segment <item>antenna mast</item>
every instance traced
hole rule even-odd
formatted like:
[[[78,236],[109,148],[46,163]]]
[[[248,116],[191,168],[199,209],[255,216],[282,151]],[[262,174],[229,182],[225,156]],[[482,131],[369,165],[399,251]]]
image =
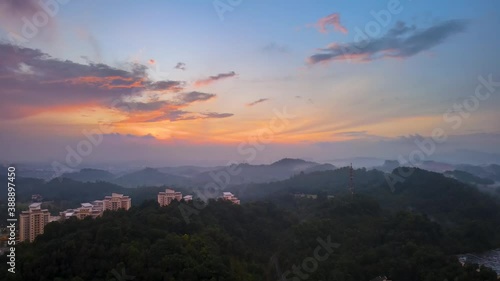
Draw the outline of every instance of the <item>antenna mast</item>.
[[[354,171],[351,162],[349,169],[349,187],[348,187],[352,197],[353,196],[354,196],[355,191],[354,182]]]

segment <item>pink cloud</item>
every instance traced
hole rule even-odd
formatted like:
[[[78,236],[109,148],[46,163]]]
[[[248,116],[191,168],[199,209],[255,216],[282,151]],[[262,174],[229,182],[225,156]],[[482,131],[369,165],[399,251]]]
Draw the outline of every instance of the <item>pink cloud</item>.
[[[345,34],[349,31],[341,24],[340,19],[340,14],[336,13],[334,13],[319,19],[317,23],[315,25],[318,30],[322,33],[328,33],[328,29],[326,28],[330,25],[333,26],[335,30],[341,32]]]

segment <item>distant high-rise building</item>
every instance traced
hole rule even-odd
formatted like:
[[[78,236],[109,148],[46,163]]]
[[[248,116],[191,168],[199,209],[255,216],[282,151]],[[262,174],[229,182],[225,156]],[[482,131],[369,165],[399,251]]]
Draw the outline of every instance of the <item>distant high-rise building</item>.
[[[29,210],[21,212],[20,217],[20,241],[26,241],[33,242],[36,236],[44,233],[44,229],[45,225],[49,223],[50,215],[49,211],[46,209],[41,209],[41,203],[33,203],[29,205]]]
[[[131,198],[122,194],[114,193],[113,192],[111,196],[106,196],[103,201],[102,199],[103,205],[103,211],[107,210],[111,210],[115,211],[119,209],[122,209],[129,210],[131,206]]]
[[[225,200],[230,201],[235,204],[240,204],[240,200],[230,192],[223,192],[223,196],[222,199]]]
[[[182,198],[182,193],[180,192],[175,192],[174,190],[170,189],[166,189],[165,192],[159,192],[157,199],[160,206],[166,206],[168,205],[174,200],[180,201]]]
[[[43,200],[43,197],[39,194],[33,194],[31,198],[33,203],[40,202],[44,201]]]

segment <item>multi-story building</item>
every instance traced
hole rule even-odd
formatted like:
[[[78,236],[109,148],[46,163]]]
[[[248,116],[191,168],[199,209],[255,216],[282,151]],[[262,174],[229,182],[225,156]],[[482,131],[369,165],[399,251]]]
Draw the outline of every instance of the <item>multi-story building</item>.
[[[92,204],[95,209],[99,209],[104,210],[104,201],[102,200],[94,200],[92,203]]]
[[[60,213],[60,219],[62,220],[67,219],[71,217],[75,217],[78,219],[83,219],[87,217],[97,218],[98,217],[102,215],[103,211],[102,205],[100,206],[97,204],[85,203],[81,203],[81,207],[74,209],[69,209]],[[97,202],[101,202],[103,201],[99,201]]]
[[[41,203],[33,203],[29,205],[29,210],[21,212],[19,220],[20,232],[20,241],[26,241],[33,242],[36,236],[44,233],[44,229],[45,225],[49,223],[50,215],[49,211],[46,209],[41,209]]]
[[[114,193],[113,192],[111,196],[106,196],[103,201],[102,199],[103,205],[103,211],[107,210],[111,210],[115,211],[119,209],[122,209],[129,210],[131,206],[131,200],[128,196],[124,196],[123,194]]]
[[[103,211],[102,207],[100,207],[90,203],[81,203],[81,207],[78,208],[74,210],[74,214],[73,215],[77,217],[79,219],[83,219],[87,217],[97,218],[98,217],[102,215]]]
[[[91,217],[95,219],[96,218],[102,215],[105,209],[106,199],[104,200],[96,200],[91,203],[81,203],[81,207],[74,209],[70,209],[60,212],[60,220],[64,220],[74,216],[78,219],[83,219],[87,217]],[[120,202],[120,204],[114,204],[112,203],[107,205],[111,207],[110,210],[114,207],[118,209],[122,208],[125,209],[130,209],[130,198],[127,196],[119,197],[123,195],[119,194],[113,194],[112,196],[106,196],[113,199],[113,195],[115,195],[115,198],[120,198],[123,200],[113,200],[116,202]],[[128,203],[124,202],[128,199]],[[115,207],[119,205],[121,207]]]
[[[180,201],[182,198],[182,194],[181,192],[177,192],[171,189],[166,189],[165,192],[159,192],[158,197],[157,195],[157,200],[160,206],[166,206],[168,205],[174,200]]]
[[[75,210],[77,209],[67,209],[67,210],[60,212],[59,215],[60,220],[62,221],[66,219],[68,219],[72,217],[76,217],[75,214]]]
[[[193,196],[191,195],[187,195],[182,198],[185,200],[183,201],[188,202],[193,200]]]
[[[240,204],[240,200],[230,192],[223,192],[223,196],[222,199],[225,200],[230,201],[235,204]]]

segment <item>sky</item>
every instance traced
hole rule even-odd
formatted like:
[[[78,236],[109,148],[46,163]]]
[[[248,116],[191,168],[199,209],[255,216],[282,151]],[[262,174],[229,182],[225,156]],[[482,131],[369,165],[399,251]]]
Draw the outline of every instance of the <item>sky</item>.
[[[388,159],[446,160],[452,162],[463,162],[473,158],[486,163],[500,155],[500,76],[499,53],[500,1],[413,1],[409,0],[367,1],[266,1],[260,0],[170,1],[0,0],[0,132],[1,162],[49,161],[73,168],[92,163],[135,163],[143,165],[221,165],[234,162],[268,163],[288,156],[324,162],[349,157],[373,157]]]

